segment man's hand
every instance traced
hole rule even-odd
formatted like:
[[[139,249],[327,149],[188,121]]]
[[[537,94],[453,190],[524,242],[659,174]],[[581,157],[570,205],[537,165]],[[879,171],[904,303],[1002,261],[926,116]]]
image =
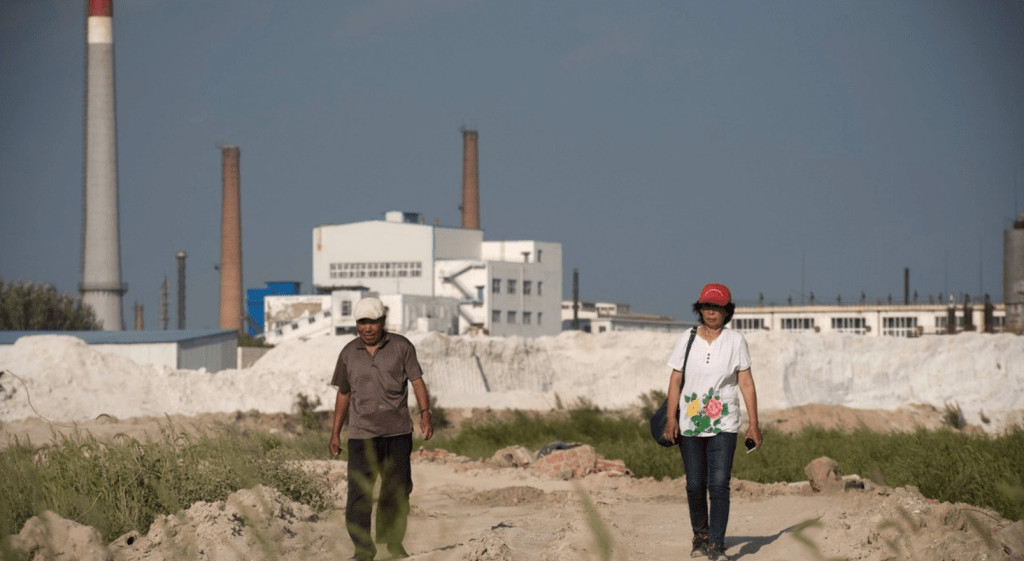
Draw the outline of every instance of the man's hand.
[[[329,446],[329,451],[332,457],[337,458],[340,452],[341,444],[339,435],[335,435],[330,439]]]
[[[431,413],[428,409],[421,412],[420,427],[424,440],[430,440],[433,434],[433,427]]]

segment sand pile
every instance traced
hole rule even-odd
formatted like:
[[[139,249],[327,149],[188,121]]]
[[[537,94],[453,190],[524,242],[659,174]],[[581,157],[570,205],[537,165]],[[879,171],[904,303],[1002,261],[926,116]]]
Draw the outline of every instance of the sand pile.
[[[808,404],[840,405],[860,409],[898,410],[922,403],[940,408],[958,403],[969,422],[995,432],[1020,421],[1024,406],[1024,339],[1015,336],[970,334],[904,339],[900,338],[764,332],[748,336],[761,410],[785,409]],[[298,393],[320,400],[325,409],[333,404],[334,391],[329,384],[337,354],[351,336],[327,337],[286,343],[271,350],[251,368],[216,372],[159,368],[95,350],[73,337],[49,335],[22,338],[14,346],[0,347],[0,367],[9,372],[0,376],[0,421],[11,421],[39,415],[58,422],[83,421],[105,414],[118,418],[235,411],[292,412]],[[643,332],[584,333],[568,331],[557,336],[533,339],[443,335],[436,333],[412,333],[431,390],[443,408],[543,409],[572,405],[581,397],[604,409],[636,406],[642,394],[667,387],[668,369],[664,364],[679,335]]]

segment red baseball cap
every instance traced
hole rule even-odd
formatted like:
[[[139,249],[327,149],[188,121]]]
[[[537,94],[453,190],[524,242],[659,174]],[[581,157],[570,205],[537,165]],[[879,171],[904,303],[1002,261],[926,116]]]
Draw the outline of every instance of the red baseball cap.
[[[723,307],[730,303],[732,299],[730,290],[725,285],[716,283],[709,283],[704,286],[697,303],[708,303]]]

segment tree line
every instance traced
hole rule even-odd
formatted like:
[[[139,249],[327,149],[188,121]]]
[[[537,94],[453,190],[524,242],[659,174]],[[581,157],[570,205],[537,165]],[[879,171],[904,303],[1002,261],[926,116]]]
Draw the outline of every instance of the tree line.
[[[28,282],[5,282],[0,278],[0,330],[27,330],[31,331],[46,330],[66,331],[85,330],[96,330],[100,328],[94,310],[82,302],[80,298],[60,293],[51,285]]]

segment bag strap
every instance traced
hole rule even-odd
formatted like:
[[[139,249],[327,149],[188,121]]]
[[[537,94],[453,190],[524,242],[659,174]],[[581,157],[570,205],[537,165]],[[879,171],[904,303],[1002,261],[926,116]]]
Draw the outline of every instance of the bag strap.
[[[688,356],[696,335],[697,327],[692,327],[690,335],[687,345],[684,356],[684,362],[682,370],[683,377],[682,378],[680,388],[681,393],[685,380],[686,365],[688,361]]]
[[[685,384],[686,366],[688,361],[688,357],[697,332],[697,327],[693,327],[690,332],[690,336],[689,337],[684,355],[684,361],[681,372],[682,372],[682,376],[679,389],[680,395],[682,392],[682,390]]]

